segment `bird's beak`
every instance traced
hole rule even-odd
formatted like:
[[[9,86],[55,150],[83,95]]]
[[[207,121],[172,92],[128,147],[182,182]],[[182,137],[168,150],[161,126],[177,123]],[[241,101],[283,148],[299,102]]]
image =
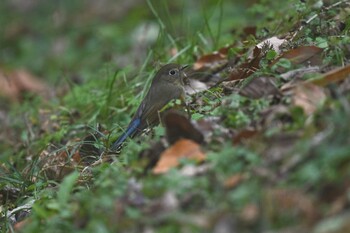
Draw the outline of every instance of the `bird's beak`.
[[[181,71],[185,69],[190,65],[187,64],[181,67],[180,68]]]
[[[182,72],[182,83],[183,85],[187,85],[189,84],[189,80],[187,75],[184,71],[189,65],[185,65],[181,67],[180,66],[180,71],[182,71],[181,74]]]

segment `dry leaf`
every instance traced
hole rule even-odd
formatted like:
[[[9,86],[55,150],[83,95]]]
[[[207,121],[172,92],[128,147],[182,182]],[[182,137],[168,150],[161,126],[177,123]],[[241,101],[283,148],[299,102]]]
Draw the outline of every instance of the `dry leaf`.
[[[193,68],[194,70],[198,70],[206,67],[207,68],[211,68],[220,66],[226,63],[227,63],[227,56],[229,49],[233,47],[233,45],[229,45],[227,46],[222,48],[217,51],[214,51],[213,53],[205,55],[201,57],[194,63]]]
[[[269,38],[261,42],[256,46],[261,49],[266,45],[268,45],[272,47],[274,51],[278,54],[280,53],[280,46],[287,41],[284,39],[279,39],[279,38],[275,36],[270,38]]]
[[[175,111],[169,111],[164,117],[164,122],[166,129],[166,133],[167,141],[171,144],[175,143],[178,140],[182,138],[190,139],[191,140],[198,143],[202,143],[204,139],[204,138],[200,131],[194,127],[188,118],[179,113]]]
[[[304,67],[288,71],[286,73],[280,74],[280,76],[283,80],[287,81],[292,80],[298,80],[302,79],[302,77],[306,74],[315,74],[315,75],[319,74],[320,70],[320,67],[316,66],[311,66],[309,67]],[[282,91],[282,88],[281,89]]]
[[[179,160],[183,158],[187,158],[192,159],[199,161],[203,161],[206,157],[206,155],[201,151],[200,146],[196,143],[190,140],[186,139],[182,139],[178,141],[172,146],[163,152],[160,159],[153,170],[153,173],[158,174],[165,173],[170,169],[179,165]]]
[[[248,139],[254,138],[259,132],[258,130],[249,128],[247,128],[240,131],[236,134],[234,136],[232,140],[233,144],[235,144],[236,145],[241,143]]]
[[[320,78],[315,80],[311,80],[312,83],[321,86],[325,86],[331,83],[337,82],[343,80],[348,77],[350,77],[350,64],[347,65],[347,66],[332,70],[333,71],[328,72],[325,74]]]
[[[246,26],[248,27],[244,27],[243,30],[243,34],[241,36],[242,39],[246,38],[250,36],[254,36],[255,38],[256,34],[257,28],[256,26]]]
[[[253,79],[239,91],[239,94],[246,97],[254,99],[258,99],[266,96],[273,95],[280,95],[279,91],[274,81],[274,78],[270,77],[258,77]]]
[[[227,56],[216,51],[211,54],[205,55],[200,58],[194,63],[193,68],[194,70],[198,70],[204,67],[215,67],[219,65],[227,62]]]
[[[17,232],[21,232],[26,226],[30,222],[29,218],[27,218],[23,220],[15,223],[14,228]]]
[[[42,80],[40,80],[27,71],[23,70],[15,70],[17,71],[7,72],[0,71],[0,94],[14,101],[20,101],[23,96],[23,92],[28,92],[32,93],[48,98],[51,96],[51,91],[47,84]]]
[[[322,58],[321,54],[323,50],[324,49],[314,46],[303,46],[288,51],[284,53],[279,57],[272,62],[271,66],[277,63],[282,58],[290,60],[292,64],[296,65],[299,64],[304,64],[310,66],[318,66],[322,64]],[[282,66],[277,69],[278,72],[283,73],[285,70]]]
[[[235,187],[244,179],[244,175],[242,174],[236,174],[232,176],[231,176],[224,181],[224,187],[230,189],[231,189]]]
[[[293,90],[293,95],[292,100],[294,105],[301,107],[304,111],[306,115],[310,115],[314,113],[319,105],[320,105],[325,101],[326,97],[325,91],[323,88],[311,83],[303,83],[301,84],[296,86]]]
[[[233,67],[231,72],[229,76],[226,80],[227,81],[239,80],[244,79],[248,77],[256,71],[259,67],[260,61],[262,57],[262,51],[260,48],[256,47],[255,47],[253,51],[252,58],[247,61],[236,67]]]

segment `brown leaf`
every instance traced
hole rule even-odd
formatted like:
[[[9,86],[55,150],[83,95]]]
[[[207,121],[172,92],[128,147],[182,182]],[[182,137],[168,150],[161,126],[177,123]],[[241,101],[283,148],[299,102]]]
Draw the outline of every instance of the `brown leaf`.
[[[301,64],[306,64],[306,62],[308,66],[314,66],[321,65],[322,63],[322,58],[321,54],[323,50],[324,49],[314,46],[303,46],[288,51],[284,53],[276,59],[271,63],[271,66],[277,63],[282,58],[290,60],[292,64],[296,65]],[[276,70],[281,73],[286,69],[280,67]]]
[[[246,97],[254,99],[258,99],[269,95],[280,95],[280,93],[274,81],[274,78],[270,77],[258,77],[253,79],[239,91],[239,94]]]
[[[348,77],[350,77],[350,64],[347,65],[347,66],[332,70],[323,75],[321,78],[314,80],[309,81],[319,86],[325,86],[331,83],[337,82],[345,79]]]
[[[314,113],[319,105],[320,105],[325,101],[326,97],[325,91],[323,88],[311,83],[303,83],[301,84],[296,86],[293,90],[293,95],[292,100],[294,105],[301,107],[304,111],[306,115],[310,115]]]
[[[235,187],[243,180],[244,180],[244,175],[242,174],[236,174],[232,176],[231,176],[224,181],[224,187],[230,189],[234,188]]]
[[[23,92],[28,92],[48,98],[51,96],[51,90],[48,86],[44,81],[39,79],[27,71],[23,70],[15,70],[17,71],[8,72],[0,71],[0,94],[14,101],[20,101],[23,96]]]
[[[159,142],[153,143],[151,143],[150,147],[142,151],[141,152],[139,155],[139,161],[142,167],[144,167],[144,172],[146,172],[148,171],[156,165],[161,155],[166,148],[160,140]]]
[[[210,54],[204,55],[201,57],[194,63],[193,68],[194,70],[198,70],[206,67],[209,68],[220,66],[223,64],[227,63],[227,57],[229,49],[233,47],[233,45],[229,45],[227,46],[222,48],[217,51],[214,51],[214,52]]]
[[[220,64],[227,62],[227,56],[216,51],[211,54],[209,54],[205,55],[200,58],[194,63],[193,68],[194,70],[198,70],[204,67],[214,67]]]
[[[240,131],[236,134],[234,136],[232,140],[235,145],[239,144],[248,139],[250,139],[257,135],[259,132],[259,131],[254,129],[248,128]]]
[[[14,228],[17,232],[21,232],[31,221],[27,218],[23,220],[15,223]]]
[[[234,67],[229,76],[226,80],[227,81],[239,80],[244,79],[248,77],[252,74],[259,68],[259,64],[262,57],[262,51],[260,48],[256,47],[255,47],[253,51],[253,55],[251,59],[247,61],[236,67]]]
[[[296,69],[291,70],[279,75],[281,78],[286,81],[293,80],[300,80],[302,79],[304,75],[309,74],[318,75],[320,71],[320,67],[316,66],[311,66],[307,67],[303,67]]]
[[[201,132],[193,126],[189,119],[181,114],[175,111],[169,111],[164,117],[164,122],[166,129],[166,133],[167,141],[171,144],[175,143],[178,140],[182,138],[189,139],[195,142],[199,143],[203,143],[204,138]]]
[[[200,146],[196,143],[190,140],[184,139],[182,139],[178,141],[172,146],[166,150],[161,154],[161,157],[156,166],[154,167],[153,172],[154,174],[158,174],[165,173],[170,169],[179,165],[179,160],[183,158],[187,158],[192,159],[199,161],[203,161],[206,157],[206,155],[201,151]]]
[[[243,32],[242,39],[246,38],[250,36],[254,36],[255,37],[257,29],[257,27],[255,26],[248,26],[243,28]]]

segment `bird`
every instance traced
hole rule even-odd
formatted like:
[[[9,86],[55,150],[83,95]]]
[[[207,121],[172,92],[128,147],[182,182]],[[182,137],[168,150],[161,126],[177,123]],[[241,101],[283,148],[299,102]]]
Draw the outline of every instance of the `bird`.
[[[138,135],[149,126],[156,125],[159,121],[159,113],[165,105],[167,105],[171,100],[178,99],[185,100],[185,88],[184,88],[188,81],[186,74],[184,71],[187,65],[182,66],[174,63],[170,63],[161,67],[152,80],[149,90],[137,109],[124,133],[114,142],[110,148],[113,151],[119,150],[127,139],[128,138],[132,138]]]

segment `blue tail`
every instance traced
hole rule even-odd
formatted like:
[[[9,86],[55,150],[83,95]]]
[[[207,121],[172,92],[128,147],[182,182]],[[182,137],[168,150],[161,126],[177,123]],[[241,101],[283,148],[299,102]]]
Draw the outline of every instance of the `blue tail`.
[[[111,147],[111,150],[118,150],[121,145],[123,144],[126,139],[134,134],[141,122],[140,118],[136,118],[138,119],[134,119],[129,125],[126,131],[115,141]]]

